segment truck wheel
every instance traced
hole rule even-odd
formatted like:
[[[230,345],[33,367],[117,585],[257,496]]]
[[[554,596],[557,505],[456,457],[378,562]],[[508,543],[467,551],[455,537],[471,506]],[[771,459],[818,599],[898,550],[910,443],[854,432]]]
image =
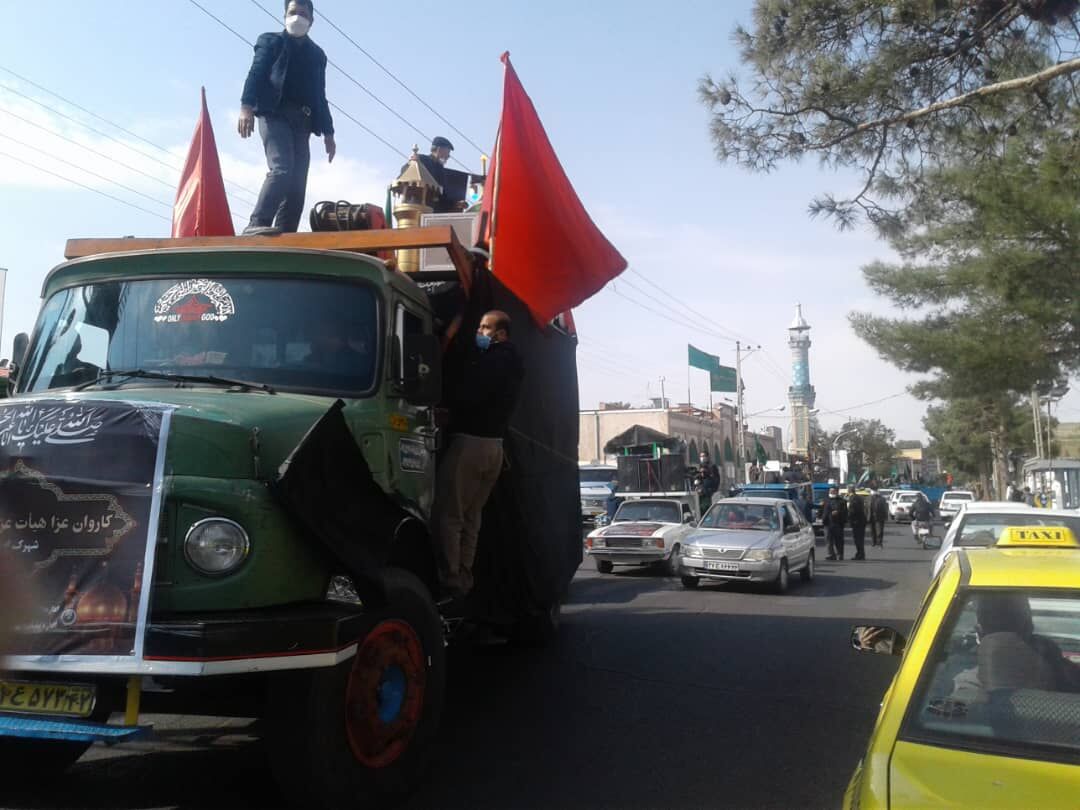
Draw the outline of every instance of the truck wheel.
[[[417,785],[428,763],[444,702],[446,659],[441,620],[426,588],[412,573],[390,568],[384,575],[388,598],[387,607],[373,613],[367,632],[358,641],[357,655],[335,667],[289,674],[272,681],[269,705],[270,755],[276,774],[297,805],[310,808],[381,807],[400,801]]]
[[[613,570],[613,562],[599,559],[595,559],[595,566],[597,571],[602,574],[610,574]]]
[[[681,582],[684,589],[696,589],[699,584],[699,578],[697,577],[682,575],[681,578]]]

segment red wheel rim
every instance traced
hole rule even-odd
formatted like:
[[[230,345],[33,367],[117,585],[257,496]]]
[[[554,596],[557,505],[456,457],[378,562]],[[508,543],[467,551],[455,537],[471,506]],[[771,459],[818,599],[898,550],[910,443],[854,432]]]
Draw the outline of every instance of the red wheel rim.
[[[368,768],[383,768],[395,762],[407,749],[422,715],[426,682],[426,662],[421,641],[414,629],[406,621],[388,620],[378,624],[362,642],[355,657],[346,688],[345,702],[347,739],[356,759]]]

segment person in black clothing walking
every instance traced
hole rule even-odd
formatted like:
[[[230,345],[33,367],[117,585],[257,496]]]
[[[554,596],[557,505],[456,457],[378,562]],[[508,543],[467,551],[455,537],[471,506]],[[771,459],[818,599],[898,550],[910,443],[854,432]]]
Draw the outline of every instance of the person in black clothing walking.
[[[867,512],[865,503],[862,497],[856,493],[852,486],[849,491],[848,513],[856,552],[853,560],[865,560],[865,538],[867,519]]]
[[[883,547],[883,541],[884,529],[888,516],[888,504],[885,498],[875,490],[872,494],[870,502],[869,513],[869,517],[871,532],[872,546],[876,546]]]
[[[254,130],[256,116],[269,170],[244,235],[261,235],[297,231],[303,210],[310,159],[309,139],[311,134],[322,135],[328,159],[332,162],[336,153],[333,122],[325,92],[327,56],[307,35],[313,21],[314,13],[312,0],[287,0],[285,7],[285,27],[283,31],[261,34],[256,42],[253,62],[243,88],[238,131],[242,138],[249,138]]]
[[[844,560],[844,529],[847,519],[847,506],[844,500],[839,496],[837,487],[830,487],[829,496],[823,505],[823,523],[826,528],[828,541],[828,551],[827,560]]]
[[[476,553],[483,509],[497,481],[503,465],[503,443],[524,376],[524,366],[510,339],[510,317],[503,311],[490,311],[482,317],[475,338],[475,345],[466,359],[460,384],[448,397],[450,443],[438,469],[436,494],[432,517],[440,550],[439,575],[444,597],[462,597],[470,592],[473,584],[472,568]]]

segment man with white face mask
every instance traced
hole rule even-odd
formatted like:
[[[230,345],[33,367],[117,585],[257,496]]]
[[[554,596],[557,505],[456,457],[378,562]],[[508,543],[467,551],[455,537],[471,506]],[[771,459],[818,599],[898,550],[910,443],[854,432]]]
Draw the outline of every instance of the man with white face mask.
[[[307,35],[313,21],[314,12],[312,0],[287,0],[285,7],[285,27],[283,31],[262,34],[257,40],[253,62],[244,86],[238,130],[243,139],[253,134],[257,116],[269,170],[244,235],[258,235],[297,231],[303,210],[310,156],[309,139],[311,134],[323,136],[328,160],[332,161],[336,152],[333,123],[325,93],[326,54]]]

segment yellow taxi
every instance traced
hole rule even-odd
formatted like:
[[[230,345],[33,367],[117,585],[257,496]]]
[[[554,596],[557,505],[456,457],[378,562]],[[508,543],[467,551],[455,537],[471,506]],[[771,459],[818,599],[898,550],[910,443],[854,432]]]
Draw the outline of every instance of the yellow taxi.
[[[1080,543],[1067,527],[1014,526],[1005,530],[993,548],[960,548],[949,558],[927,593],[909,639],[889,627],[854,627],[851,644],[858,651],[902,656],[898,671],[884,698],[866,753],[853,774],[844,797],[844,808],[1039,808],[1080,808]]]

